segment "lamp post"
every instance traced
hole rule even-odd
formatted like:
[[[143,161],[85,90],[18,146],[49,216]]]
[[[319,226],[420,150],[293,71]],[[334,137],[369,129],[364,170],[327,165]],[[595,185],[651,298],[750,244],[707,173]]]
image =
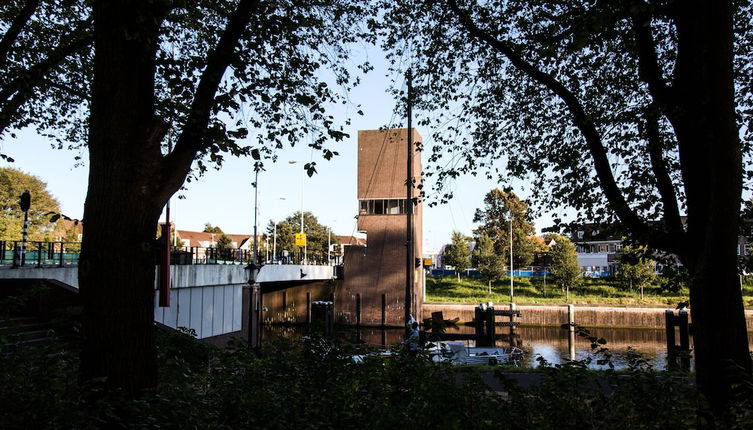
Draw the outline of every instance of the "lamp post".
[[[304,172],[302,169],[301,174],[301,200],[300,223],[300,233],[303,234],[304,232]],[[304,246],[304,250],[303,263],[305,264],[307,257],[307,240]],[[297,160],[289,160],[288,163],[291,164],[296,164],[300,162]]]
[[[512,226],[513,218],[511,210],[510,212],[509,229],[510,251],[510,302],[512,303],[514,299],[513,274],[513,255]]]
[[[254,188],[254,221],[253,236],[254,234],[253,243],[253,264],[256,265],[258,264],[258,239],[257,228],[258,224],[257,220],[258,212],[258,175],[259,171],[258,166],[255,170],[255,179],[253,184]]]
[[[22,234],[22,242],[20,252],[20,264],[22,267],[25,263],[25,255],[26,245],[28,237],[28,212],[30,208],[31,200],[31,195],[29,190],[25,190],[19,197],[19,203],[20,209],[24,212],[24,216]]]

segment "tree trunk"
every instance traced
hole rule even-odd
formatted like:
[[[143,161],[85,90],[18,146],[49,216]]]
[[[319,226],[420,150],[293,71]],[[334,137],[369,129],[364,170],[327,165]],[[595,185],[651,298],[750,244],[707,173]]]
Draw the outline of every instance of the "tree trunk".
[[[751,365],[743,304],[737,273],[736,252],[742,183],[742,165],[741,148],[735,116],[732,55],[733,39],[732,5],[730,1],[695,1],[684,3],[678,8],[677,21],[678,49],[674,87],[676,91],[673,101],[675,108],[666,112],[678,138],[682,175],[685,189],[688,219],[686,249],[683,260],[691,275],[690,293],[697,383],[716,413],[723,413],[733,398],[733,386],[743,374],[750,378]]]
[[[153,318],[155,262],[153,249],[157,223],[164,201],[156,191],[160,183],[161,140],[165,130],[154,117],[154,64],[159,16],[151,2],[104,1],[94,3],[95,33],[95,58],[89,136],[89,181],[84,210],[85,230],[79,266],[79,285],[84,305],[83,326],[84,342],[81,356],[80,377],[82,382],[103,377],[107,386],[123,389],[133,395],[157,384],[156,353],[153,336],[154,325]]]

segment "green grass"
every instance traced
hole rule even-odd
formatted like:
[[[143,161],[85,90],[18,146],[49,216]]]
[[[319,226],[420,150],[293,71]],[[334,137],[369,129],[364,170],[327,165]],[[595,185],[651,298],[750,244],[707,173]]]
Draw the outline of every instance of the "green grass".
[[[563,290],[549,282],[545,286],[542,279],[514,278],[515,302],[521,304],[585,304],[608,305],[653,306],[673,306],[688,300],[688,290],[684,289],[678,293],[665,293],[654,287],[644,289],[644,298],[641,299],[639,290],[629,291],[621,288],[615,281],[607,279],[586,279],[581,287],[571,290],[568,298]],[[491,294],[485,281],[474,278],[463,278],[459,281],[453,275],[443,277],[426,277],[427,302],[448,302],[475,303],[492,301],[497,303],[509,301],[509,277],[492,284]],[[743,293],[745,306],[753,306],[753,284],[744,281]]]

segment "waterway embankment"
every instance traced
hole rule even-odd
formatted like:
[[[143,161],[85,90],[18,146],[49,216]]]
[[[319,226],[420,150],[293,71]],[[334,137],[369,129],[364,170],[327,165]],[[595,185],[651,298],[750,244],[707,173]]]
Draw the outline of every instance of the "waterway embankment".
[[[652,308],[632,307],[575,305],[575,323],[587,327],[662,328],[665,326],[664,315],[667,308]],[[568,323],[567,305],[515,305],[521,312],[520,324],[530,326],[557,326]],[[442,311],[445,319],[459,318],[461,322],[473,322],[475,304],[467,303],[424,303],[422,308],[423,318],[430,318],[432,312]],[[748,330],[753,330],[753,310],[746,310],[745,314]],[[495,303],[495,307],[502,309],[509,308],[509,303]]]

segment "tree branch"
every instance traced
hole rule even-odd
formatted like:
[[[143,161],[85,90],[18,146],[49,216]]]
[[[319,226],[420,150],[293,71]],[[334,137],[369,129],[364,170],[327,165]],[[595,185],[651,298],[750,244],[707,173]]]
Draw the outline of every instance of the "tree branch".
[[[674,187],[662,153],[662,141],[659,130],[659,115],[658,108],[654,105],[650,105],[646,111],[646,124],[647,148],[651,164],[652,170],[656,179],[656,185],[662,200],[663,208],[663,217],[665,225],[669,232],[675,234],[683,234],[683,228]]]
[[[640,0],[636,0],[634,9],[631,19],[633,30],[636,40],[638,51],[639,78],[648,85],[649,92],[655,101],[662,105],[664,113],[672,111],[666,108],[673,105],[673,89],[663,80],[663,73],[660,67],[654,41],[651,21],[652,17],[649,5]]]
[[[456,0],[449,0],[450,8],[458,17],[463,27],[473,36],[504,55],[513,65],[531,78],[551,91],[563,101],[572,115],[574,123],[583,135],[592,158],[597,176],[603,191],[610,205],[621,221],[636,237],[654,247],[670,250],[676,248],[675,241],[669,239],[665,233],[653,229],[634,212],[627,203],[615,180],[608,160],[607,153],[600,136],[595,126],[574,94],[552,76],[540,70],[517,54],[508,44],[494,37],[487,32],[479,28],[467,13],[459,7]]]
[[[11,48],[21,32],[39,5],[39,0],[29,0],[19,12],[6,33],[3,36],[2,40],[0,40],[0,69],[3,69],[8,59]]]
[[[52,51],[48,57],[24,71],[19,72],[16,78],[0,89],[0,132],[10,125],[14,113],[32,96],[34,88],[40,85],[46,78],[48,73],[57,66],[67,57],[91,44],[94,36],[88,31],[79,37],[75,37],[70,43],[63,45]],[[78,35],[92,24],[90,19],[81,23],[71,34]]]
[[[214,98],[223,76],[234,57],[234,52],[243,33],[250,22],[253,14],[258,8],[259,0],[241,0],[236,9],[230,17],[223,33],[214,50],[209,53],[207,59],[207,65],[202,74],[194,96],[188,118],[175,146],[174,151],[164,157],[163,170],[163,186],[161,190],[168,197],[178,190],[190,170],[191,164],[203,145],[203,135],[209,122],[211,109],[214,103]]]

